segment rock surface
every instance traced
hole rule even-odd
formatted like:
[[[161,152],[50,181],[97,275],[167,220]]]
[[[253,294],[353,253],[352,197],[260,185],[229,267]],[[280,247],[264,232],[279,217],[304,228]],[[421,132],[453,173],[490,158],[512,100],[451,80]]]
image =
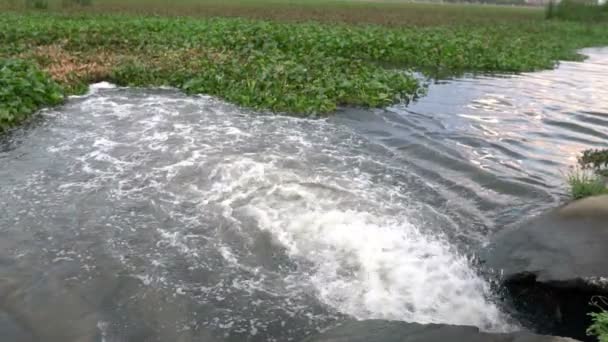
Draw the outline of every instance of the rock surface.
[[[0,311],[0,335],[3,341],[20,342],[34,342],[37,340],[28,332],[13,318],[5,312]]]
[[[524,332],[510,333],[490,333],[480,332],[478,328],[469,326],[462,326],[438,324],[423,324],[381,320],[367,320],[363,321],[349,321],[318,335],[307,338],[302,342],[434,342],[455,341],[478,342],[571,342],[576,340],[565,338],[532,334]]]
[[[520,309],[530,321],[543,321],[540,331],[590,340],[585,334],[585,329],[590,323],[587,313],[594,309],[589,303],[595,295],[608,296],[608,195],[585,198],[529,220],[517,228],[504,231],[496,237],[480,257],[487,267],[501,273],[501,279],[508,289],[516,307]]]

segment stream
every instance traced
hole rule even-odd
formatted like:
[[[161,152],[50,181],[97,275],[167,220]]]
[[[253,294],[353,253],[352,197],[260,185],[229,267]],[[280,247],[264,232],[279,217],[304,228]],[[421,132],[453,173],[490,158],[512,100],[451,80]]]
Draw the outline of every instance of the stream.
[[[189,96],[172,89],[132,89],[103,84],[92,85],[89,95],[71,98],[64,106],[44,110],[30,123],[0,138],[0,335],[11,341],[235,341],[295,341],[344,320],[372,318],[473,325],[488,331],[520,330],[520,324],[477,268],[474,255],[494,233],[559,204],[567,198],[566,174],[584,148],[608,148],[608,47],[582,50],[589,58],[583,62],[564,62],[555,70],[504,76],[467,76],[430,84],[428,95],[411,104],[375,110],[344,108],[328,119],[304,119],[252,112],[207,96]]]

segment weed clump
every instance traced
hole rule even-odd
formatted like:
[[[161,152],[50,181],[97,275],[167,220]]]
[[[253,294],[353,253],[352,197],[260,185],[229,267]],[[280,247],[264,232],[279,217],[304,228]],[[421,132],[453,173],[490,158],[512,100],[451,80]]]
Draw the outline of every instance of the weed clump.
[[[0,131],[5,130],[21,122],[34,112],[44,106],[55,105],[61,103],[64,97],[60,86],[55,82],[45,73],[39,70],[33,63],[25,61],[12,59],[0,59]]]
[[[608,190],[602,177],[586,172],[583,170],[578,170],[571,172],[568,176],[568,182],[571,192],[572,199],[580,199],[597,195],[608,194]]]
[[[578,159],[579,169],[575,170],[568,176],[568,180],[571,190],[572,197],[576,199],[608,193],[608,189],[606,186],[606,177],[608,177],[608,149],[603,150],[593,149],[583,151],[582,155]]]
[[[595,306],[602,311],[590,313],[589,314],[592,320],[592,323],[587,330],[587,335],[597,337],[599,342],[608,342],[608,312],[607,308],[608,304],[608,300],[604,297],[593,297],[591,304]]]

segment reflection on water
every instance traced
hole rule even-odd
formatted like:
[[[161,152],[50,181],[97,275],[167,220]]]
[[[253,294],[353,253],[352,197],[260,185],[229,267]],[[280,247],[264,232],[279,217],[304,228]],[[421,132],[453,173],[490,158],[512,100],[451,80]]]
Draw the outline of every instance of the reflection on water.
[[[388,147],[421,177],[442,184],[437,189],[440,199],[450,198],[449,208],[461,206],[479,208],[479,219],[485,227],[498,227],[526,217],[521,215],[540,211],[559,204],[567,191],[564,180],[567,173],[576,163],[577,156],[583,149],[608,147],[608,48],[594,48],[581,51],[590,57],[584,62],[562,62],[558,69],[510,76],[478,76],[444,81],[431,85],[427,96],[407,107],[397,106],[385,111],[375,111],[371,114],[351,111],[335,119],[352,126],[373,141]]]
[[[397,106],[384,110],[345,109],[327,120],[296,119],[249,112],[207,97],[189,97],[172,90],[133,90],[97,85],[91,94],[70,100],[64,107],[46,111],[28,127],[13,132],[0,143],[0,261],[0,333],[14,341],[293,341],[348,317],[467,324],[498,332],[518,327],[476,271],[470,256],[494,231],[561,202],[564,191],[563,174],[583,149],[608,145],[608,88],[608,50],[593,49],[585,63],[563,63],[558,70],[504,77],[470,77],[433,84],[427,97],[407,107]]]

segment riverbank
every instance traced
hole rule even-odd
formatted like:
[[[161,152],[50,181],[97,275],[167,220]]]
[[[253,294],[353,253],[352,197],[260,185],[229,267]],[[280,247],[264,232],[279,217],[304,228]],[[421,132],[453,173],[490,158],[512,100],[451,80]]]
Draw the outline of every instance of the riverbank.
[[[590,25],[566,22],[549,22],[528,14],[527,9],[494,24],[471,21],[469,14],[458,23],[454,19],[446,20],[446,25],[422,25],[415,22],[405,28],[379,25],[353,25],[338,23],[267,21],[238,18],[197,18],[94,14],[87,12],[11,12],[0,17],[0,58],[21,60],[46,72],[61,88],[64,95],[83,93],[91,82],[109,81],[119,85],[140,86],[172,86],[190,93],[210,94],[249,108],[294,114],[328,114],[341,105],[381,107],[400,101],[410,101],[423,93],[423,85],[409,70],[423,71],[427,75],[464,72],[519,72],[550,68],[559,60],[580,60],[575,50],[587,46],[608,44],[604,25]],[[16,104],[10,113],[5,107],[0,115],[4,127],[16,124],[32,112],[30,106],[21,108]],[[489,13],[514,13],[512,9],[491,6],[485,12],[471,6],[472,12],[482,17]],[[467,6],[450,6],[441,13],[459,13],[466,10]]]

